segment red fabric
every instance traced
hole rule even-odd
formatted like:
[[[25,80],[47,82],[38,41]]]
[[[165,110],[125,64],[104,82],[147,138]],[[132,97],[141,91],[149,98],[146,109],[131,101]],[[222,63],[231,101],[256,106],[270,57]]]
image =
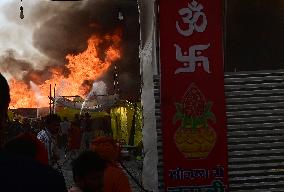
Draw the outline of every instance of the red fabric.
[[[129,181],[127,176],[120,167],[110,164],[107,168],[104,173],[104,192],[130,192],[132,191],[130,186]]]

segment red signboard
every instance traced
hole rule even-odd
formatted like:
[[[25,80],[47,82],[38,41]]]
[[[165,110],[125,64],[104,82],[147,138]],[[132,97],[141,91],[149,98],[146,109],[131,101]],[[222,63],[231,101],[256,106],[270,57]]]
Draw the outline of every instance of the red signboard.
[[[228,191],[227,157],[227,133],[224,86],[223,59],[222,34],[222,8],[221,0],[181,0],[177,1],[169,0],[161,0],[159,8],[160,20],[160,51],[161,73],[161,105],[163,136],[164,172],[165,191],[192,191],[217,192]]]

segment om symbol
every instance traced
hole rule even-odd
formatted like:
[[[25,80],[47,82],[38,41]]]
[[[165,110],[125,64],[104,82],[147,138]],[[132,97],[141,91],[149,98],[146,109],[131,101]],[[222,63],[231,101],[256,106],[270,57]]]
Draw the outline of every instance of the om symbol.
[[[182,29],[180,26],[178,21],[176,21],[176,28],[179,33],[184,36],[188,36],[187,37],[193,34],[194,30],[198,32],[204,32],[206,28],[207,24],[207,20],[206,15],[202,12],[201,12],[203,9],[203,5],[199,4],[194,0],[193,0],[190,5],[188,2],[188,7],[180,9],[179,11],[179,15],[182,16],[183,23],[188,25],[188,28],[186,29]],[[200,20],[201,18],[201,22],[197,22]]]

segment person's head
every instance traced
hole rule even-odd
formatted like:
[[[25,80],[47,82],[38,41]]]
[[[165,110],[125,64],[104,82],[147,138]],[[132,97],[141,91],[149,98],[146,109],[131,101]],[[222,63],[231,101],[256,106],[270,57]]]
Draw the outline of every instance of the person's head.
[[[72,129],[77,128],[79,129],[80,127],[80,122],[78,121],[74,121],[72,122],[71,123],[71,128],[74,128]]]
[[[98,192],[103,191],[103,186],[104,170],[106,169],[107,163],[107,162],[100,157],[97,153],[89,151],[85,151],[79,155],[77,159],[73,160],[72,165],[73,177],[74,181],[79,188],[84,192]]]
[[[100,136],[102,137],[98,137],[92,140],[90,149],[93,151],[97,152],[101,157],[109,162],[112,162],[118,159],[121,151],[120,147],[117,144],[112,137]]]
[[[4,129],[6,125],[8,118],[8,114],[7,116],[8,110],[8,109],[10,101],[10,93],[9,86],[7,81],[0,72],[0,146],[2,146],[4,142]]]
[[[58,133],[59,129],[60,129],[60,125],[61,119],[58,115],[54,114],[50,114],[52,115],[48,115],[45,119],[45,126],[51,134],[55,134]]]
[[[28,118],[24,118],[22,123],[25,124],[30,124],[30,120]]]
[[[16,115],[13,119],[14,122],[19,122],[19,119]]]
[[[68,121],[67,117],[65,115],[63,118],[63,121]]]
[[[86,113],[85,114],[85,119],[88,120],[92,117],[91,116],[88,112]]]
[[[74,120],[77,121],[80,119],[80,115],[76,113],[74,116]]]
[[[6,152],[10,153],[27,157],[31,158],[35,158],[36,157],[36,153],[37,151],[35,142],[30,138],[28,134],[21,134],[9,141],[5,144],[4,149]]]
[[[7,118],[7,113],[10,101],[10,93],[9,86],[6,79],[5,79],[1,73],[0,74],[0,106],[0,119],[1,123],[4,122],[6,122]],[[0,124],[0,128],[2,128],[1,125],[2,124]]]
[[[4,151],[7,153],[28,158],[34,159],[43,164],[48,165],[48,156],[44,146],[43,143],[36,138],[36,136],[30,133],[24,133],[17,136],[6,143],[5,143],[4,147]]]

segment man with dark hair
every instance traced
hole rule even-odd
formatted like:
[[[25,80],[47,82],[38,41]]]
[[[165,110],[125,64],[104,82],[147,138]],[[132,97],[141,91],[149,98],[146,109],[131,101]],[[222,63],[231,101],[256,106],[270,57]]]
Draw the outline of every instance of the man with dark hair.
[[[96,152],[86,151],[79,155],[77,159],[73,160],[72,164],[73,178],[76,185],[72,187],[69,191],[70,192],[100,192],[104,191],[104,172],[107,166],[107,162],[100,157]]]
[[[50,167],[42,164],[33,158],[29,158],[29,156],[34,156],[34,152],[32,150],[30,154],[26,153],[25,155],[18,153],[13,149],[14,153],[7,153],[1,148],[4,143],[3,138],[3,132],[7,118],[8,107],[10,102],[9,87],[7,82],[5,78],[0,74],[0,143],[2,144],[0,150],[0,191],[7,192],[67,192],[64,179],[62,175]]]
[[[50,114],[52,115],[48,115],[45,119],[45,128],[38,133],[37,137],[45,146],[48,153],[48,157],[50,165],[52,165],[56,163],[59,159],[59,151],[57,143],[57,139],[60,127],[60,124],[61,120],[59,116],[55,114]]]

